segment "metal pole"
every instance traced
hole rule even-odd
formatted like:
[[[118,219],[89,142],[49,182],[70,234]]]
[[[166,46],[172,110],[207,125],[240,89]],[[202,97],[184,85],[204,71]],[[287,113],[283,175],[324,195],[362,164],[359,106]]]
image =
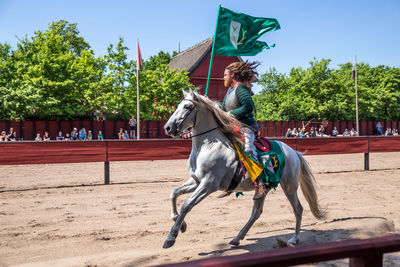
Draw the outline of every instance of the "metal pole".
[[[136,131],[137,129],[136,137],[137,135],[137,140],[140,140],[140,109],[139,92],[139,62],[140,58],[139,43],[137,38],[138,57],[137,60],[137,127]]]
[[[355,56],[355,87],[356,103],[356,132],[357,130],[356,136],[359,136],[359,126],[358,109],[358,96],[357,79],[357,56]]]
[[[208,73],[207,81],[206,85],[205,94],[207,97],[208,93],[209,83],[212,69],[212,65],[214,53],[215,40],[218,26],[219,16],[220,11],[221,7],[221,4],[218,9],[217,19],[216,24],[215,31],[213,39],[212,48],[210,58],[210,63]]]
[[[104,184],[110,184],[110,171],[108,157],[108,141],[105,141],[106,149],[106,156],[105,154],[106,159],[104,163]]]

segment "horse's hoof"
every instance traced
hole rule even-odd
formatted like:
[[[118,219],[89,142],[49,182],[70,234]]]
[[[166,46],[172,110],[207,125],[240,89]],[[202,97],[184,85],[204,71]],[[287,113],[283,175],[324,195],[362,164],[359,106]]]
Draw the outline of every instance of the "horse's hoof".
[[[163,248],[165,249],[169,248],[173,246],[175,242],[175,240],[172,240],[166,239],[164,243]]]
[[[240,242],[239,240],[235,238],[236,239],[231,240],[229,243],[230,245],[237,246],[241,243]]]
[[[184,220],[181,226],[180,230],[183,234],[186,230],[187,228],[187,225],[185,221]]]
[[[296,246],[298,244],[299,240],[299,238],[295,236],[294,236],[287,241],[287,242],[289,246]]]

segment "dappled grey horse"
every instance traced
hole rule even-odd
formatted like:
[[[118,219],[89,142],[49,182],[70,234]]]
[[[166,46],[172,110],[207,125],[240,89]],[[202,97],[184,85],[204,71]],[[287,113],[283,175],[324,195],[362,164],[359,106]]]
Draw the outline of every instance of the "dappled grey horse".
[[[240,123],[228,113],[221,110],[216,103],[194,92],[184,92],[184,99],[178,106],[165,125],[164,129],[168,135],[179,136],[185,130],[192,127],[192,148],[188,163],[190,178],[183,184],[174,189],[171,194],[172,207],[171,214],[172,218],[175,222],[163,246],[165,249],[173,246],[179,231],[186,232],[185,217],[190,210],[207,196],[218,190],[227,190],[235,176],[242,174],[238,170],[240,163],[233,142],[242,143],[241,138],[235,132],[233,128],[235,124],[240,127]],[[282,142],[278,142],[283,152],[286,161],[280,184],[293,209],[296,220],[295,233],[287,242],[291,244],[297,244],[299,240],[299,235],[303,208],[298,199],[297,190],[299,184],[314,216],[319,219],[323,219],[325,212],[320,208],[314,185],[314,178],[307,162],[300,153],[294,150]],[[254,223],[261,216],[266,193],[262,198],[254,201],[251,217],[238,234],[229,243],[238,246]],[[243,179],[234,191],[247,191],[254,190],[254,185],[250,179]],[[183,204],[179,214],[177,210],[177,199],[181,194],[193,193]]]

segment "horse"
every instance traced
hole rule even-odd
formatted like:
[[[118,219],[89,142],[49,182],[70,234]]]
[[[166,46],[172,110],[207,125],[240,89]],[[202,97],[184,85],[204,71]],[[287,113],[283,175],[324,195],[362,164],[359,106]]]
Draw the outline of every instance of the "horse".
[[[175,222],[164,243],[163,248],[168,248],[174,245],[179,232],[185,232],[187,227],[184,219],[188,212],[201,201],[212,193],[218,190],[226,191],[237,175],[242,175],[238,169],[241,164],[233,143],[243,143],[242,138],[234,131],[235,125],[240,128],[242,124],[230,114],[222,110],[217,103],[193,91],[183,91],[184,98],[170,117],[164,127],[165,133],[173,137],[178,137],[187,129],[192,128],[192,148],[188,162],[190,176],[187,181],[173,190],[170,196],[172,204],[171,217]],[[283,142],[279,142],[285,158],[285,166],[281,178],[280,184],[293,209],[296,221],[295,231],[292,237],[287,241],[287,245],[293,246],[298,244],[303,208],[298,198],[297,191],[299,184],[315,218],[323,219],[327,213],[320,207],[314,183],[315,179],[309,165],[300,152],[295,151]],[[248,221],[239,232],[229,243],[234,246],[238,246],[254,223],[261,215],[266,194],[271,190],[267,188],[262,198],[254,200],[252,212]],[[234,191],[254,191],[254,183],[248,178],[241,181]],[[181,194],[192,193],[190,197],[183,203],[180,212],[177,211],[177,199]]]

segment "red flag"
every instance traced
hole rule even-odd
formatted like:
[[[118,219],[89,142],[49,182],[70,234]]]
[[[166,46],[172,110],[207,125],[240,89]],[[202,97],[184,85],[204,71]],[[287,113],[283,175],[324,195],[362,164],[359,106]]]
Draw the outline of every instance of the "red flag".
[[[138,70],[142,70],[142,58],[140,49],[139,42],[137,42],[137,49],[138,53],[137,60],[137,68]]]

